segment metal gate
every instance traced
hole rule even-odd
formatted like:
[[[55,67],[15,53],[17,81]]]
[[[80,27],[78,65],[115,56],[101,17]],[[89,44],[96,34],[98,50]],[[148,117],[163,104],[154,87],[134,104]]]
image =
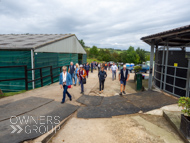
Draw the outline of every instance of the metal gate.
[[[186,49],[177,48],[173,49],[168,47],[163,47],[156,50],[155,59],[154,78],[154,82],[156,87],[175,96],[179,97],[183,96],[190,97],[190,81],[188,80],[190,75],[189,76],[190,69],[190,65],[187,58],[185,58],[186,51],[184,50]]]

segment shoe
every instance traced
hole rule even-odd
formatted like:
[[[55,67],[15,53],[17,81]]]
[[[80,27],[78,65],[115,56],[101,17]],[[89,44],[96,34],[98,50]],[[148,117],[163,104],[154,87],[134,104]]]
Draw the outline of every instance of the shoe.
[[[70,101],[72,101],[72,98],[70,98]]]
[[[73,85],[76,86],[76,84]]]
[[[80,92],[80,94],[84,94],[84,92]]]
[[[61,102],[61,104],[64,104],[66,102]]]
[[[101,92],[103,93],[103,89]]]
[[[99,91],[99,94],[101,94],[101,91]]]
[[[122,92],[121,91],[119,95],[122,96]]]
[[[123,93],[124,94],[126,94],[124,90]]]

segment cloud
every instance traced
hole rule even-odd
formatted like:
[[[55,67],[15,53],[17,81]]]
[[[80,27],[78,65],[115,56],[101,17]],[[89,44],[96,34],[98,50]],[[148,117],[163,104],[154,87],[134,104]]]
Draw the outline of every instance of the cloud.
[[[127,49],[130,45],[136,47],[134,48],[140,47],[146,50],[150,50],[150,46],[140,40],[141,37],[186,25],[190,24],[190,8],[189,10],[190,0],[175,0],[171,1],[159,0],[116,0],[65,0],[24,0],[26,1],[18,0],[14,1],[10,0],[0,0],[0,21],[1,34],[18,33],[29,33],[38,34],[53,33],[51,34],[59,33],[75,33],[79,39],[83,39],[88,46],[92,46],[95,45],[102,48],[112,48]]]

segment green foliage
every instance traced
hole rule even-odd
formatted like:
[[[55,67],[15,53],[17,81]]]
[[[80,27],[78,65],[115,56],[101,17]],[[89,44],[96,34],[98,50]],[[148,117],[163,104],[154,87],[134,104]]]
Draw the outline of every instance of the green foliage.
[[[3,93],[3,95],[0,95],[0,98],[5,97],[11,96],[22,93],[26,92],[26,90],[21,90],[23,91],[15,92],[11,92]]]
[[[98,56],[98,48],[95,46],[93,46],[89,51],[89,57],[94,58]]]
[[[140,66],[136,66],[135,65],[134,70],[136,73],[138,72],[143,68]]]
[[[84,43],[83,39],[79,40],[79,41],[83,48],[85,48],[85,41]]]
[[[182,112],[188,116],[190,116],[190,98],[188,97],[180,97],[180,99],[178,101],[178,106],[183,108],[182,111]]]
[[[136,52],[139,56],[139,63],[145,62],[146,60],[145,50],[141,49],[138,47],[136,50]]]
[[[134,47],[130,46],[127,50],[116,49],[110,48],[104,49],[106,48],[97,48],[97,46],[93,46],[92,48],[85,46],[85,44],[83,40],[79,40],[79,41],[84,48],[87,54],[87,57],[91,59],[96,59],[100,61],[107,61],[105,62],[111,61],[118,62],[129,63],[142,64],[142,62],[149,61],[150,61],[150,52],[148,52],[144,50],[139,48],[139,46],[135,51]]]

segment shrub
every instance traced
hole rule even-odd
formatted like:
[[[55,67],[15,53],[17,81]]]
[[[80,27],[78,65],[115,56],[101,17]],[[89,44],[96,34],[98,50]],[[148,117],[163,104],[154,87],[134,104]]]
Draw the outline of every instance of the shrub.
[[[188,97],[180,97],[180,99],[178,101],[178,106],[183,108],[181,111],[188,116],[190,116],[190,98]]]

